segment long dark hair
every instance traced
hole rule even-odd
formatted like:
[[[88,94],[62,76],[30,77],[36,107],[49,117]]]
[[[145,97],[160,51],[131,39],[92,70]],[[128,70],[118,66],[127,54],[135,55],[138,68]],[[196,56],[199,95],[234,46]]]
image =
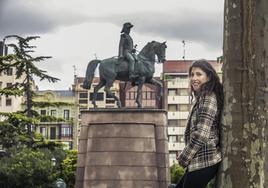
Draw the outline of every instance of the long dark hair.
[[[219,110],[220,113],[220,115],[223,107],[224,96],[223,91],[223,87],[221,83],[220,82],[219,76],[217,74],[215,70],[209,62],[203,59],[200,60],[194,61],[192,65],[190,66],[189,71],[189,75],[191,75],[192,69],[192,68],[197,67],[204,71],[207,75],[209,79],[209,81],[203,84],[201,87],[200,91],[196,92],[193,89],[191,83],[190,85],[190,89],[192,100],[193,98],[193,93],[197,100],[198,100],[206,95],[206,94],[215,93],[217,101],[217,106]]]

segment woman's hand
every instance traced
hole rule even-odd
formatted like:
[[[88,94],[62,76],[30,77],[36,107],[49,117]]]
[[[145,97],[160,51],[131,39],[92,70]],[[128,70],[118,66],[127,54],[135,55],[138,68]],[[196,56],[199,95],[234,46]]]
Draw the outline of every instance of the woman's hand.
[[[182,157],[179,152],[178,150],[176,154],[176,159],[178,160],[178,164],[182,167],[185,168],[189,165],[187,164],[180,158]]]

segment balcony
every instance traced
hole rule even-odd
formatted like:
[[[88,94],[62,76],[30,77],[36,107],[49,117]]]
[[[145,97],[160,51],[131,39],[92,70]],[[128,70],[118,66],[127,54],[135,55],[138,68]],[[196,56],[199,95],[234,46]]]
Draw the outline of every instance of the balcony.
[[[184,135],[185,129],[185,127],[168,127],[168,135]]]
[[[189,83],[186,81],[169,81],[167,84],[167,86],[169,89],[174,88],[189,88]]]
[[[177,142],[175,143],[168,143],[168,147],[169,151],[179,151],[180,149],[180,151],[184,149],[185,145],[186,144]]]
[[[189,96],[168,96],[167,103],[170,104],[188,104],[190,103],[190,99]]]
[[[168,112],[168,118],[169,120],[176,119],[187,119],[189,114],[188,110],[187,112]]]

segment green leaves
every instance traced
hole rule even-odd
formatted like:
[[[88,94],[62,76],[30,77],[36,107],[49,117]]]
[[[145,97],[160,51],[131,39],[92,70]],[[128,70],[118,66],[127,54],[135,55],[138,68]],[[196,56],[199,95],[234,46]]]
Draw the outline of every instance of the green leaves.
[[[26,187],[32,188],[39,187],[46,188],[51,186],[54,180],[55,174],[55,170],[51,161],[53,154],[48,150],[39,150],[41,149],[34,150],[27,148],[18,149],[12,148],[7,151],[10,157],[6,157],[0,158],[0,187],[11,187],[9,188]]]
[[[38,101],[33,101],[33,106],[42,108],[49,107],[53,107],[66,106],[70,106],[74,105],[73,103],[61,102],[54,102]]]
[[[11,89],[7,88],[4,88],[6,89],[0,89],[0,97],[1,95],[10,96],[22,96],[23,94],[23,90],[18,89],[14,88],[9,88]]]
[[[170,168],[171,183],[176,183],[174,184],[178,183],[179,179],[182,177],[184,173],[184,169],[180,166],[177,164],[173,164]]]

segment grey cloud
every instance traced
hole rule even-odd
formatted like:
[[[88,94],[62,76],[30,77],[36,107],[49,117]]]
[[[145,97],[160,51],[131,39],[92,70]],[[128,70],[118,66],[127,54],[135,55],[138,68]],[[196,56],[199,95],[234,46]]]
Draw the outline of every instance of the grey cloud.
[[[133,29],[136,33],[160,37],[166,40],[176,40],[180,41],[183,40],[201,43],[210,49],[219,49],[222,47],[223,25],[223,13],[221,12],[216,13],[206,12],[198,12],[192,9],[180,11],[181,10],[171,10],[168,12],[155,12],[151,11],[143,12],[138,12],[126,14],[120,14],[96,16],[91,16],[91,17],[77,13],[68,12],[63,10],[60,10],[56,12],[42,7],[33,7],[22,1],[12,0],[0,0],[1,4],[0,5],[0,37],[10,34],[26,35],[27,34],[39,34],[52,32],[61,27],[65,26],[74,25],[87,22],[99,22],[112,23],[121,28],[123,23],[126,21],[131,21],[135,26]]]
[[[178,13],[168,13],[146,12],[142,12],[135,14],[131,14],[123,16],[119,15],[110,16],[109,19],[114,21],[115,24],[121,27],[123,22],[128,21],[133,22],[134,26],[133,31],[144,34],[161,37],[167,40],[176,40],[180,41],[183,40],[201,43],[210,49],[221,49],[223,37],[223,15],[220,13],[192,12],[194,11],[192,10],[182,12]]]
[[[20,35],[35,34],[40,34],[54,31],[55,30],[62,26],[74,25],[76,24],[83,23],[88,18],[82,15],[62,10],[60,11],[50,10],[46,10],[48,9],[39,6],[37,2],[34,6],[28,4],[24,1],[10,0],[1,0],[0,9],[0,26],[1,30],[0,33],[0,37],[4,37],[5,35],[16,34]]]

